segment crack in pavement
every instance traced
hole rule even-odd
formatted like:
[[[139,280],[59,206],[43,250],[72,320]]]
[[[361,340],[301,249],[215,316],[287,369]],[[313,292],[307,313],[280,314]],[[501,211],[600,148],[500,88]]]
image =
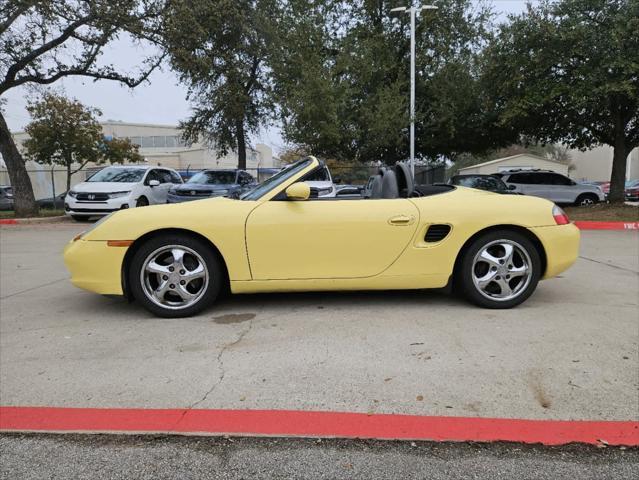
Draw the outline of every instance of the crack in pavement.
[[[0,297],[0,299],[5,299],[25,293],[29,292],[48,286],[58,283],[62,281],[68,280],[68,276],[60,279],[49,282],[38,286],[32,287],[29,288],[18,292],[13,293]]]
[[[249,321],[248,327],[243,330],[235,340],[224,345],[217,356],[217,361],[220,373],[216,382],[211,387],[202,397],[201,399],[193,403],[187,407],[182,417],[190,410],[195,408],[206,400],[211,393],[221,384],[224,379],[226,372],[224,366],[223,355],[228,349],[240,343],[251,330],[252,329],[255,318],[254,318]]]
[[[613,268],[621,270],[630,272],[639,275],[639,272],[635,270],[619,266],[609,263],[590,258],[583,256],[580,255],[579,258],[603,265]]]

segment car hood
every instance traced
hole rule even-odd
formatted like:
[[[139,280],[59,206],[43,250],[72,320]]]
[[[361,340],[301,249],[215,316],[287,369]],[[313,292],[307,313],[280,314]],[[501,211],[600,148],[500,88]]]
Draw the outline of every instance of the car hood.
[[[243,201],[220,197],[212,197],[189,202],[155,205],[139,208],[119,210],[110,215],[107,220],[91,229],[82,238],[88,240],[135,239],[151,231],[162,229],[182,229],[197,232],[211,239],[226,233],[236,233],[232,225],[236,220],[242,225],[250,212],[259,204],[254,201]]]
[[[310,186],[308,187],[319,188],[328,188],[333,186],[333,183],[329,181],[306,181],[303,183],[305,183]]]
[[[137,183],[113,182],[83,182],[74,186],[71,190],[78,192],[91,192],[95,193],[106,192],[111,192],[128,191],[132,190]]]

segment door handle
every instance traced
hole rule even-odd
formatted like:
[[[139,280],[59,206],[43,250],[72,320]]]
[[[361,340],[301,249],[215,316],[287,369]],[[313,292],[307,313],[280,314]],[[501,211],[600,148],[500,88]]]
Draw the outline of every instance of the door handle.
[[[388,221],[389,224],[398,226],[405,225],[409,225],[413,223],[414,222],[414,218],[413,216],[401,215],[396,215],[398,216],[391,217]]]

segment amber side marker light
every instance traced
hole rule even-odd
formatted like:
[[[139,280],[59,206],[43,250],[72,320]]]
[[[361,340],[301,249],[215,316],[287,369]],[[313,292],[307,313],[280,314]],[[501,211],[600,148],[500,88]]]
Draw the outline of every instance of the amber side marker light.
[[[72,241],[74,242],[80,240],[82,237],[86,232],[84,231],[82,232],[81,232],[74,237],[73,237]]]
[[[565,225],[570,223],[570,221],[566,213],[561,208],[556,205],[553,208],[552,214],[555,221],[557,225]]]
[[[130,246],[133,242],[133,240],[108,240],[107,242],[107,246],[114,247],[126,247]]]

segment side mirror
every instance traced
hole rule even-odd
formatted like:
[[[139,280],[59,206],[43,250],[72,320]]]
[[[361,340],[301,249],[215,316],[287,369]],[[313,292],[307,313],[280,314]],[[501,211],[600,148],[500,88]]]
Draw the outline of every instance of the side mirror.
[[[516,185],[509,184],[508,186],[508,190],[516,190],[517,186],[516,188]]]
[[[157,180],[150,180],[148,184],[152,187],[155,187],[160,185],[160,182]]]
[[[310,187],[306,183],[302,182],[298,182],[291,185],[287,188],[285,192],[288,199],[296,201],[302,201],[307,200],[310,196]]]

